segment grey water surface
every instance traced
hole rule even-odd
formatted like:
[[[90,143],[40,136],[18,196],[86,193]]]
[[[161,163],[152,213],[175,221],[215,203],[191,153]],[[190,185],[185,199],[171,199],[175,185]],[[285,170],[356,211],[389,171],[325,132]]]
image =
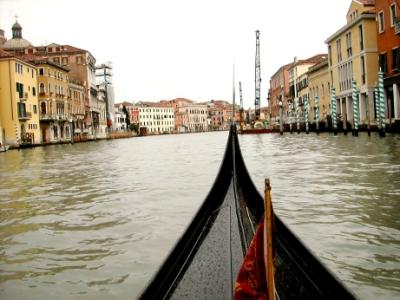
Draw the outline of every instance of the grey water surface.
[[[215,178],[222,160],[228,132],[157,136],[44,147],[0,153],[0,299],[134,299],[157,269],[186,227],[206,196]],[[385,139],[360,133],[360,137],[306,134],[272,134],[240,136],[240,143],[246,164],[256,186],[262,193],[264,177],[270,177],[275,211],[318,257],[361,299],[395,299],[400,297],[400,136],[388,135]]]

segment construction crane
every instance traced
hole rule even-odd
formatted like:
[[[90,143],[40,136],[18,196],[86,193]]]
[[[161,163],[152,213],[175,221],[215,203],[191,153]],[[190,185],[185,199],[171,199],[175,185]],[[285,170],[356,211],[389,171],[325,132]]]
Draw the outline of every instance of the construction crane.
[[[259,30],[256,30],[256,45],[255,66],[255,116],[256,122],[259,118],[260,114],[260,102],[261,94],[260,90],[261,86],[261,75],[260,54],[260,44],[259,40],[260,32]]]
[[[242,132],[243,126],[243,105],[242,88],[241,81],[239,81],[239,85],[240,101],[240,129]]]

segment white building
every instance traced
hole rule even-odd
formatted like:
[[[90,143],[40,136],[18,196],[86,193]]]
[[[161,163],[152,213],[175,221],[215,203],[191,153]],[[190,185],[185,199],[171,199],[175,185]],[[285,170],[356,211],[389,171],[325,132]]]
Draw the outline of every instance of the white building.
[[[189,132],[201,132],[208,131],[208,109],[206,104],[189,104],[182,107],[182,109],[187,113],[188,117],[188,126]]]
[[[147,133],[150,134],[173,133],[175,126],[174,109],[171,107],[149,106],[139,105],[139,128],[147,128]]]

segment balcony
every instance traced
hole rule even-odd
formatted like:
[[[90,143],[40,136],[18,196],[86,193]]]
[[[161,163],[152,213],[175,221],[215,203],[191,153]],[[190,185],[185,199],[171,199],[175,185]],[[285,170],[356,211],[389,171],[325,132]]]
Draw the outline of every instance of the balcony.
[[[32,113],[30,112],[19,112],[18,115],[19,120],[22,121],[28,120],[31,119],[32,115]]]
[[[26,101],[28,97],[28,93],[23,93],[25,94],[20,94],[19,97],[19,101]]]
[[[43,121],[49,121],[58,120],[58,117],[56,115],[46,114],[40,114],[40,120]]]
[[[396,17],[394,20],[394,30],[396,35],[400,35],[400,17]]]

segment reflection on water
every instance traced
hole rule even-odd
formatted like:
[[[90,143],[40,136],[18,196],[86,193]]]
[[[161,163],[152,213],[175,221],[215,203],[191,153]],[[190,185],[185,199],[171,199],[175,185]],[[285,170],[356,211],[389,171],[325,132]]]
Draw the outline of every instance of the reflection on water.
[[[260,135],[256,137],[242,136],[241,141],[242,152],[248,168],[257,187],[262,190],[264,177],[271,177],[272,194],[275,210],[286,222],[339,278],[359,296],[366,299],[387,298],[399,298],[400,291],[400,137],[390,135],[387,140],[362,134],[357,139],[351,136],[311,135],[288,134],[282,137],[275,135]]]
[[[134,298],[152,275],[189,222],[211,187],[223,156],[227,132],[150,137],[46,147],[20,151],[9,151],[0,155],[0,299],[111,299]],[[270,135],[240,136],[241,149],[252,178],[261,192],[264,177],[271,177],[273,202],[276,211],[318,256],[361,298],[398,298],[400,294],[400,183],[400,138],[392,135],[382,139],[361,134],[359,138],[324,135]]]

